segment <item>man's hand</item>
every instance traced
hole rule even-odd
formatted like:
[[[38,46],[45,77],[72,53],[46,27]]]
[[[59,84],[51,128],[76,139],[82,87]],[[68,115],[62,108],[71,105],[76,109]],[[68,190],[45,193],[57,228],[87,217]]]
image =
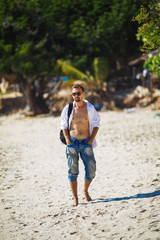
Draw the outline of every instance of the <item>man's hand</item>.
[[[68,129],[63,129],[63,133],[66,140],[67,145],[70,145],[72,143],[70,139]]]
[[[92,144],[99,129],[100,128],[96,127],[92,129],[94,130],[93,131],[88,142],[88,144],[92,146]]]
[[[69,140],[66,141],[67,145],[71,145],[69,144],[73,143]]]
[[[88,143],[91,147],[93,142],[91,139],[89,139]]]

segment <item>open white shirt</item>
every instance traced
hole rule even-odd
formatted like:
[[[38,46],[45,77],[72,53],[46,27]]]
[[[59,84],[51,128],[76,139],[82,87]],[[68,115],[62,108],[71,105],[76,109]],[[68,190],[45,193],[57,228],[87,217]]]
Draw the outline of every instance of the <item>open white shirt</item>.
[[[85,101],[87,103],[87,107],[89,122],[89,131],[91,136],[94,127],[98,127],[99,129],[100,125],[100,117],[98,113],[95,109],[93,105],[86,100],[82,100]],[[61,127],[62,131],[64,129],[68,129],[68,112],[69,104],[65,106],[61,114]],[[73,110],[74,108],[75,102],[73,102],[73,108],[69,118],[69,130],[70,128],[73,114]],[[97,145],[97,143],[95,138],[92,145],[94,147],[98,146]]]

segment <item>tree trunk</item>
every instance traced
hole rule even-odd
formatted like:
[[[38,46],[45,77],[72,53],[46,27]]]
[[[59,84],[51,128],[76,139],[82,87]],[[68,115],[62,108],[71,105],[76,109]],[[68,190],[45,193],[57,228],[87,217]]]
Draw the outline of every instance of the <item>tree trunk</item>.
[[[24,80],[20,82],[20,85],[23,92],[24,96],[26,100],[26,111],[28,112],[32,112],[33,115],[36,115],[44,113],[48,113],[49,111],[48,107],[43,98],[43,93],[37,93],[35,89],[34,81],[23,79]]]

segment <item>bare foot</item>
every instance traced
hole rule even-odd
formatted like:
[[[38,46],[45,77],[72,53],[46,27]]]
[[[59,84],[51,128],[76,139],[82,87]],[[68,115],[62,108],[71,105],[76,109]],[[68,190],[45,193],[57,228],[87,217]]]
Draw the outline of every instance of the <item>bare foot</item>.
[[[86,201],[88,202],[92,201],[92,200],[87,191],[83,191],[83,192],[85,196]]]
[[[70,206],[75,207],[78,205],[78,197],[77,199],[75,198],[72,205]]]

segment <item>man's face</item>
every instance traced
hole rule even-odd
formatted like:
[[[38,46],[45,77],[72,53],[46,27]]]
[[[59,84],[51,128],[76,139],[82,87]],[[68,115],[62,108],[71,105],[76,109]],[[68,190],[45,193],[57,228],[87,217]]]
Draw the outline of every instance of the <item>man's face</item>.
[[[81,88],[73,88],[72,91],[72,96],[75,101],[75,102],[79,102],[82,101],[83,97],[84,97],[84,93]]]

